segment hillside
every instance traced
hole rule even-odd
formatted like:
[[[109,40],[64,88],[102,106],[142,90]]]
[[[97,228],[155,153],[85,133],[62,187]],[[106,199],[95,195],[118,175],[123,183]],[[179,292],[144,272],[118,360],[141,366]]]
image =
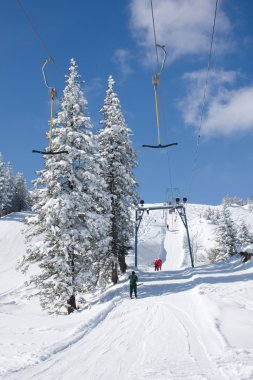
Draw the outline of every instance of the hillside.
[[[195,257],[196,267],[192,270],[185,243],[185,231],[179,216],[161,211],[155,211],[145,215],[139,231],[139,267],[137,273],[141,284],[138,288],[138,299],[129,299],[128,275],[133,268],[134,257],[130,255],[128,259],[129,268],[127,274],[121,277],[117,286],[110,285],[103,294],[96,293],[87,295],[87,306],[84,310],[68,315],[50,316],[41,310],[36,298],[25,298],[34,290],[24,287],[25,277],[15,270],[16,259],[26,250],[22,232],[25,213],[13,214],[0,219],[0,322],[1,326],[0,365],[0,379],[47,380],[53,379],[122,380],[133,378],[143,380],[187,379],[192,380],[253,379],[253,262],[241,263],[241,258],[236,256],[226,263],[207,264],[206,249],[213,246],[215,226],[202,216],[208,206],[196,205],[187,205],[188,222],[191,235],[195,240]],[[246,220],[253,227],[253,214],[244,207],[230,207],[234,221]],[[154,272],[153,261],[160,256],[164,262],[162,272]]]

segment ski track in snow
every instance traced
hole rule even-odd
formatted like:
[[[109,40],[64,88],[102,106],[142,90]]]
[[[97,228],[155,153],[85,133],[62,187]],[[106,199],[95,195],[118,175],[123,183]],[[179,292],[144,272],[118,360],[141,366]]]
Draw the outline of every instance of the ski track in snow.
[[[235,258],[226,264],[199,266],[193,269],[183,267],[184,263],[189,261],[183,248],[184,229],[179,217],[175,220],[175,215],[156,213],[144,216],[139,242],[139,255],[140,267],[138,272],[139,280],[143,285],[138,288],[138,299],[129,300],[127,275],[122,276],[119,283],[115,286],[110,285],[102,295],[94,294],[89,298],[86,309],[68,316],[50,316],[40,311],[37,300],[27,301],[24,296],[32,290],[26,289],[22,282],[20,273],[14,271],[13,266],[17,257],[24,252],[24,242],[20,232],[24,215],[15,214],[7,219],[3,218],[0,222],[4,226],[0,232],[0,252],[7,252],[1,261],[0,323],[2,327],[0,349],[0,378],[6,380],[68,380],[72,379],[103,380],[127,380],[132,377],[138,380],[248,380],[253,379],[253,305],[252,292],[253,288],[252,263],[241,265],[240,260]],[[188,209],[190,230],[200,226],[200,235],[204,236],[206,225],[196,218],[206,207],[189,205]],[[159,256],[164,256],[163,271],[155,272],[151,263]],[[170,231],[165,227],[169,223]]]

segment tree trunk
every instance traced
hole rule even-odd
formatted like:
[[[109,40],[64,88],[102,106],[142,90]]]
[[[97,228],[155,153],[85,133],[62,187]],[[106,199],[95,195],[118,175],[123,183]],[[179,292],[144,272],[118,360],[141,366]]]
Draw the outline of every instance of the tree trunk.
[[[118,256],[118,260],[121,272],[124,273],[126,272],[127,266],[126,262],[125,261],[125,255],[121,253],[119,253]]]
[[[250,260],[251,260],[251,255],[252,257],[251,253],[245,252],[240,252],[240,254],[243,258],[242,262],[246,262]]]
[[[67,304],[71,305],[66,309],[68,310],[68,314],[72,313],[73,311],[77,309],[76,305],[75,296],[74,294],[72,295],[71,296],[67,302]]]
[[[114,285],[115,284],[116,284],[118,280],[117,265],[118,264],[113,262],[112,265],[112,272],[111,279]]]

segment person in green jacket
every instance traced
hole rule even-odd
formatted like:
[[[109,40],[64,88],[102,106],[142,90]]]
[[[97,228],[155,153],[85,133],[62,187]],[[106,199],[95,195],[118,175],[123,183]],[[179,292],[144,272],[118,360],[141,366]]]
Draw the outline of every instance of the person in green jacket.
[[[132,298],[132,297],[133,291],[136,299],[137,297],[137,286],[138,278],[134,271],[131,272],[133,273],[129,276],[130,284],[130,298]]]

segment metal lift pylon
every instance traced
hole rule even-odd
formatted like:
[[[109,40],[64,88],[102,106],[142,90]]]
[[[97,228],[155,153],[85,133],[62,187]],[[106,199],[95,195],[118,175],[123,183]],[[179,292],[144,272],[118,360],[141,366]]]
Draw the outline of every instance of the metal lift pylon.
[[[179,199],[177,198],[178,202],[174,205],[152,206],[144,206],[144,202],[142,200],[140,204],[141,205],[138,205],[135,211],[135,266],[137,269],[138,265],[138,231],[145,211],[149,212],[153,210],[157,210],[174,209],[176,210],[180,217],[186,230],[189,250],[192,268],[194,267],[194,263],[190,238],[188,227],[187,218],[184,204],[179,204]]]

